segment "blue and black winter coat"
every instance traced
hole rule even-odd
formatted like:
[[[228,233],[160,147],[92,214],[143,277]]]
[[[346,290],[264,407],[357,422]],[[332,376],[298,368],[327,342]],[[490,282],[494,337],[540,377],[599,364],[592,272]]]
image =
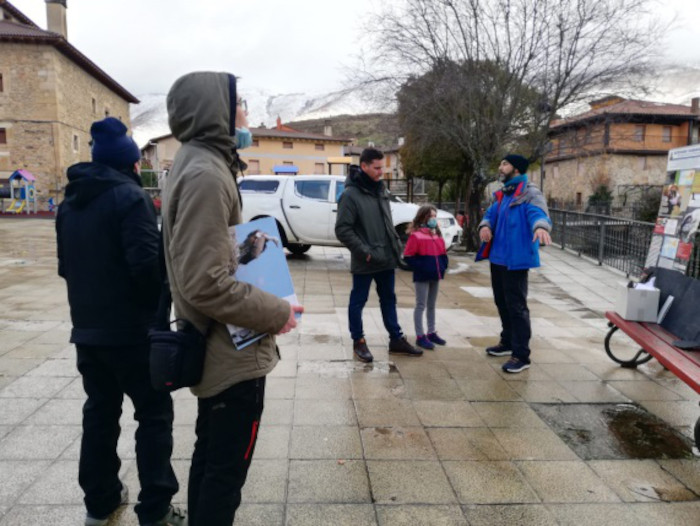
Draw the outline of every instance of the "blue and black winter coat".
[[[535,230],[541,228],[551,232],[552,223],[549,217],[547,205],[543,195],[533,183],[529,183],[525,174],[509,180],[501,190],[494,193],[495,201],[487,210],[483,219],[479,225],[479,230],[484,227],[489,227],[493,234],[492,241],[482,244],[475,260],[489,259],[494,264],[505,266],[510,270],[522,270],[540,266],[539,251],[539,241],[533,240]]]

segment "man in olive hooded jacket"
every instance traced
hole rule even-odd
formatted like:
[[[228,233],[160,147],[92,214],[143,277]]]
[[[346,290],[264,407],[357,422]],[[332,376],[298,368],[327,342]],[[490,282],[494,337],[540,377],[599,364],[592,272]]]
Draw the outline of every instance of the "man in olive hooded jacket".
[[[401,257],[402,249],[399,237],[393,226],[388,193],[381,179],[383,153],[373,148],[367,148],[360,155],[360,170],[355,167],[351,169],[346,181],[345,189],[339,201],[335,229],[336,236],[351,252],[351,272],[353,276],[353,284],[348,307],[348,317],[354,355],[362,362],[370,362],[374,360],[365,340],[361,313],[367,301],[372,280],[376,283],[384,325],[389,335],[389,352],[419,357],[423,352],[409,344],[403,334],[397,318],[395,289],[395,270]]]
[[[245,144],[251,143],[244,103],[237,94],[235,76],[225,73],[197,72],[185,75],[175,82],[167,97],[169,124],[174,136],[182,145],[175,157],[166,185],[163,203],[163,231],[166,265],[176,315],[191,322],[202,332],[208,334],[203,376],[200,383],[191,389],[198,398],[197,438],[189,477],[188,509],[191,526],[220,526],[232,524],[252,457],[263,407],[265,378],[280,359],[273,335],[291,330],[296,324],[294,314],[302,309],[246,283],[237,281],[230,275],[232,250],[228,227],[241,222],[241,201],[235,178],[241,165],[236,150],[244,144],[237,137],[246,137]],[[234,347],[226,323],[251,329],[268,335],[240,351]]]

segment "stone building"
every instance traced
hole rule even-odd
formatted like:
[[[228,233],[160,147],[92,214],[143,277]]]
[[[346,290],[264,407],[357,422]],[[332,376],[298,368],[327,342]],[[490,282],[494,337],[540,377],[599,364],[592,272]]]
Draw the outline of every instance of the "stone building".
[[[585,205],[590,195],[602,184],[612,192],[616,205],[630,204],[645,194],[646,190],[664,185],[668,150],[697,142],[700,119],[700,99],[693,99],[690,106],[633,100],[612,96],[590,102],[591,109],[584,113],[551,123],[549,134],[551,149],[545,158],[545,175],[543,188],[548,200],[558,206],[571,205],[578,207]],[[534,182],[541,185],[540,173],[536,170],[531,174]]]
[[[49,197],[59,198],[66,181],[66,168],[77,162],[90,160],[89,131],[91,123],[107,116],[119,118],[129,127],[129,103],[139,103],[136,98],[67,41],[66,0],[46,0],[48,30],[41,29],[7,0],[0,0],[0,180],[7,179],[16,169],[26,169],[37,177],[36,186],[41,209],[46,208],[45,204]]]

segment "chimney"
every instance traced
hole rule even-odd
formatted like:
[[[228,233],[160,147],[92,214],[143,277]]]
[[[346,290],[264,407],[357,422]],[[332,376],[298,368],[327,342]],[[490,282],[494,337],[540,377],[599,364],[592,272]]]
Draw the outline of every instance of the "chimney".
[[[276,129],[280,130],[281,128],[282,130],[282,122],[280,116],[278,115],[276,122]]]
[[[67,0],[45,0],[47,7],[47,30],[62,35],[67,41],[67,25],[66,20]]]
[[[696,97],[691,99],[691,113],[695,114],[696,115],[700,115],[700,97]]]
[[[330,120],[326,120],[324,121],[323,134],[325,136],[332,137],[332,127],[331,122]]]

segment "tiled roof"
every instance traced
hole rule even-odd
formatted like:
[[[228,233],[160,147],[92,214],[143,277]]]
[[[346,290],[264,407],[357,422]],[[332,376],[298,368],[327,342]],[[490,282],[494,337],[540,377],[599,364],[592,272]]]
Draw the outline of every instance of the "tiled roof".
[[[289,132],[275,129],[263,128],[251,128],[250,129],[254,138],[261,137],[288,139],[304,139],[308,140],[342,142],[350,142],[351,139],[339,137],[335,137],[316,134],[312,134],[303,132]],[[149,139],[149,142],[158,142],[162,140],[168,139],[173,137],[172,133]],[[147,145],[142,148],[142,152],[148,146]]]
[[[41,44],[53,46],[60,52],[115,93],[130,103],[139,103],[138,99],[112,78],[59,34],[41,29],[6,0],[0,0],[0,10],[6,11],[13,17],[23,23],[17,23],[4,20],[0,20],[0,42],[11,42],[31,44]]]
[[[278,130],[273,128],[251,128],[252,136],[275,138],[305,139],[310,140],[319,140],[337,142],[349,142],[352,140],[348,138],[321,135],[323,134],[315,134],[303,132]]]
[[[28,25],[38,28],[38,26],[18,9],[7,0],[0,0],[0,8],[9,13],[11,17],[16,19],[22,23]]]
[[[606,115],[617,116],[625,115],[665,117],[686,117],[690,119],[699,117],[693,113],[690,106],[637,100],[623,100],[620,102],[590,110],[567,119],[552,121],[550,128],[555,128],[574,124],[578,122],[599,118]]]
[[[0,20],[0,38],[5,37],[45,37],[58,38],[59,35],[41,29],[20,24],[4,20]]]

